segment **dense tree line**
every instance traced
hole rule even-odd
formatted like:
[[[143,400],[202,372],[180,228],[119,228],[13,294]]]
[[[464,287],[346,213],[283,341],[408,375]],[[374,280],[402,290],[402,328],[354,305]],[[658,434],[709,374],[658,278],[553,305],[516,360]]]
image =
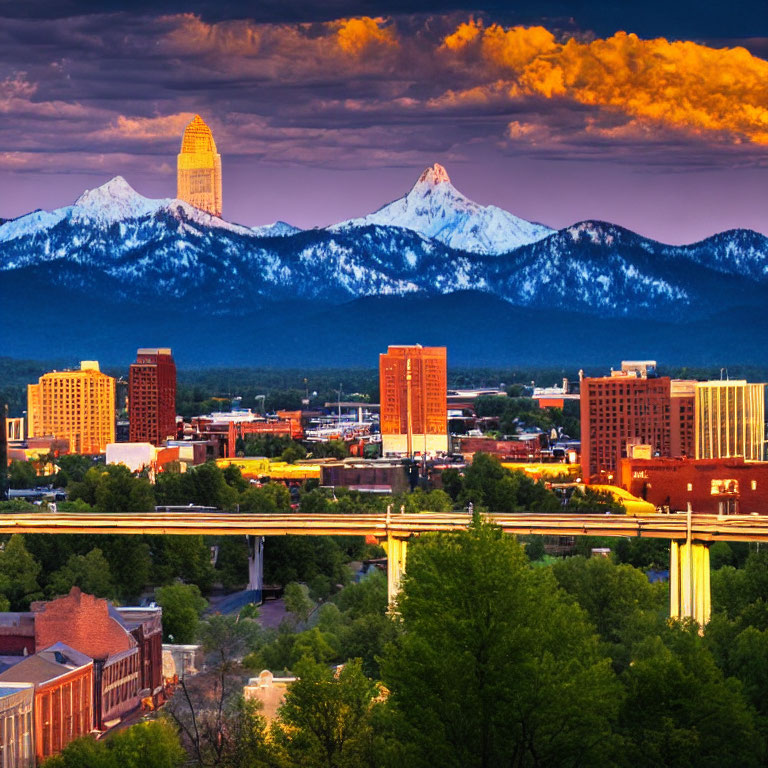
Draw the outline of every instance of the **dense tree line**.
[[[290,620],[277,630],[262,630],[250,611],[234,617],[214,616],[201,623],[199,636],[208,653],[208,671],[186,683],[164,715],[178,734],[164,747],[175,760],[181,743],[190,764],[223,768],[325,766],[333,768],[384,768],[534,766],[756,766],[765,763],[768,726],[765,698],[768,651],[766,554],[755,550],[747,554],[743,569],[724,564],[713,573],[715,614],[703,633],[692,622],[669,622],[666,587],[651,583],[639,569],[604,558],[569,557],[546,567],[533,567],[519,542],[476,518],[467,532],[422,536],[409,547],[408,568],[394,610],[387,613],[385,578],[376,571],[323,601],[297,583],[287,590]],[[275,720],[270,723],[241,694],[243,679],[263,668],[297,675]],[[113,749],[108,738],[103,746],[69,747],[79,755]],[[78,765],[103,765],[89,760]]]

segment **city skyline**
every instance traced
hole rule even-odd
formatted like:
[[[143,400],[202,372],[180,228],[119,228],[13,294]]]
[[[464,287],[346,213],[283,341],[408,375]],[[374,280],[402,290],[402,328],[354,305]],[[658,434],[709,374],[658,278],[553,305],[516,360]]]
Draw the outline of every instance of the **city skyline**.
[[[735,11],[718,7],[688,15],[684,3],[668,14],[658,8],[607,10],[604,3],[587,3],[571,14],[563,3],[523,4],[514,12],[495,6],[462,7],[434,4],[417,14],[366,5],[367,16],[342,2],[325,12],[300,4],[261,8],[254,18],[244,18],[229,4],[168,7],[164,13],[112,3],[96,15],[77,3],[60,8],[40,2],[22,9],[0,2],[0,79],[4,84],[0,190],[2,218],[69,204],[83,191],[120,174],[147,197],[175,196],[174,160],[184,128],[197,113],[211,126],[220,152],[228,198],[224,218],[253,226],[281,219],[302,227],[321,226],[368,213],[405,193],[420,170],[436,162],[445,166],[457,187],[474,200],[556,228],[589,218],[608,220],[664,242],[687,243],[728,228],[747,227],[766,233],[766,185],[768,29],[757,2]]]

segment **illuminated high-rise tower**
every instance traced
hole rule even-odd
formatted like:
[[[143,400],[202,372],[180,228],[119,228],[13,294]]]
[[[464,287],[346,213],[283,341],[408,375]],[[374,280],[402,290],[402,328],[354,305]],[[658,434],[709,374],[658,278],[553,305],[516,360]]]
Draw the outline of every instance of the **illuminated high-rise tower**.
[[[177,197],[190,204],[215,216],[222,216],[222,194],[221,157],[217,150],[211,130],[198,114],[186,127],[183,135],[180,152],[177,159]]]

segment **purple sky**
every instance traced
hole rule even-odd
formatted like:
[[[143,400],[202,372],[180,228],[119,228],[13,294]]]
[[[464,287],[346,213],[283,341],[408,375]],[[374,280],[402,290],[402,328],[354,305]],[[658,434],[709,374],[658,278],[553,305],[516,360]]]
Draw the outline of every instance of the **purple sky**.
[[[321,17],[312,3],[262,4],[257,18],[243,18],[226,2],[154,10],[150,3],[100,5],[102,13],[86,15],[78,3],[0,2],[0,217],[69,204],[84,190],[121,173],[140,193],[157,198],[175,196],[175,161],[184,124],[197,112],[211,125],[223,160],[224,218],[251,225],[282,219],[302,227],[324,225],[367,213],[406,192],[424,167],[438,161],[446,167],[455,186],[471,198],[556,227],[587,218],[606,219],[667,242],[689,242],[727,228],[748,227],[768,234],[768,31],[763,3],[745,3],[736,20],[715,2],[697,16],[686,4],[651,2],[622,15],[612,5],[584,2],[577,18],[564,12],[562,3],[520,3],[515,15],[506,7],[436,4],[415,15],[393,6],[335,0]],[[640,39],[614,33],[636,32]]]

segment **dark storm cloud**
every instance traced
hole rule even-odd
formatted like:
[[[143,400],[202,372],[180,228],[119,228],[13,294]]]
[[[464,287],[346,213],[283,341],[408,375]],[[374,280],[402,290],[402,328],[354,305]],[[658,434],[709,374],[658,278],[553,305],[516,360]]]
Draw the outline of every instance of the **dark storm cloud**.
[[[303,0],[267,0],[246,3],[236,0],[189,0],[158,3],[152,0],[103,0],[99,2],[76,2],[69,0],[0,0],[0,15],[9,18],[58,19],[97,13],[126,12],[135,14],[196,13],[209,22],[248,18],[261,23],[288,23],[331,20],[345,16],[380,16],[413,14],[484,13],[503,24],[528,24],[545,22],[550,26],[568,25],[594,31],[597,35],[606,36],[620,29],[631,30],[644,37],[657,36],[704,39],[716,37],[743,38],[768,36],[768,7],[763,0],[740,0],[736,3],[726,0],[644,0],[640,2],[622,2],[615,0],[520,0],[513,2],[502,0],[481,2],[440,0],[416,3],[405,0],[326,0],[322,3]]]
[[[565,3],[461,6],[448,3],[423,4],[420,14],[360,18],[360,12],[386,10],[376,4],[252,4],[164,4],[160,14],[155,4],[106,2],[94,5],[33,2],[8,4],[0,0],[0,117],[0,169],[31,172],[84,171],[109,167],[109,158],[133,157],[136,167],[147,172],[167,172],[185,123],[197,112],[205,116],[228,155],[318,167],[351,168],[406,165],[427,153],[459,158],[480,145],[511,156],[522,154],[570,160],[597,157],[623,163],[666,163],[667,167],[696,168],[702,160],[727,165],[762,164],[762,140],[747,118],[736,120],[718,100],[725,86],[713,85],[686,115],[668,105],[656,115],[651,107],[669,87],[668,82],[620,82],[610,94],[604,73],[580,90],[553,81],[581,81],[602,55],[603,65],[632,71],[638,59],[670,56],[674,67],[686,69],[678,48],[664,40],[650,45],[624,37],[600,38],[633,19],[641,30],[651,17],[649,10],[625,9],[624,24],[611,26],[609,3],[583,3],[567,11]],[[745,53],[714,59],[709,69],[691,73],[690,82],[711,81],[732,59],[746,106],[752,108],[758,126],[767,107],[760,94],[761,65]],[[764,47],[756,4],[747,4],[734,24],[718,24],[719,43],[730,44],[745,18],[754,17],[750,46]],[[515,32],[508,23],[541,21],[544,12],[548,30]],[[716,31],[706,25],[717,16],[711,4],[695,17],[703,34]],[[694,46],[698,58],[716,55],[704,46]],[[484,23],[466,24],[473,9]],[[673,25],[682,12],[666,15]],[[637,104],[627,93],[641,96]]]

